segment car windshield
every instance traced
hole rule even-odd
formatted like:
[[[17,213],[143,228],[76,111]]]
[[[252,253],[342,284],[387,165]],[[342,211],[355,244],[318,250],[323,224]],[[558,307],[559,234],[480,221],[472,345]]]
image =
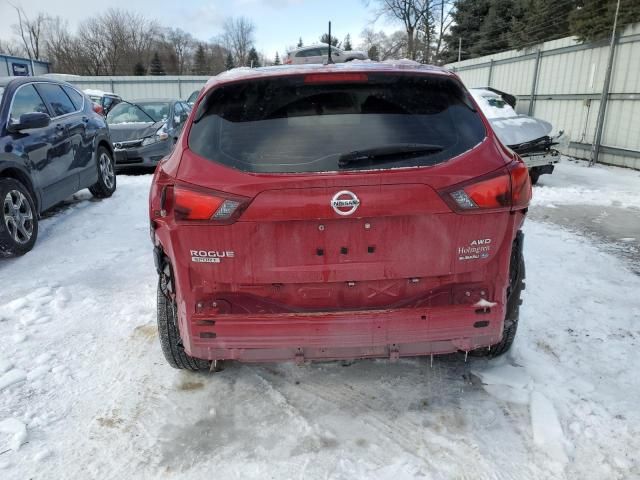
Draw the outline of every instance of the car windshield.
[[[137,123],[152,123],[160,121],[164,121],[169,117],[170,104],[167,102],[141,102],[137,103],[121,102],[114,107],[107,115],[107,122],[112,125],[118,124]]]
[[[200,91],[199,90],[195,90],[197,91],[192,92],[187,101],[187,102],[191,104],[195,103]]]
[[[369,74],[368,81],[360,83],[305,83],[304,77],[282,77],[227,85],[212,91],[200,105],[189,135],[189,146],[195,153],[208,159],[240,170],[252,172],[323,172],[344,169],[376,169],[433,165],[450,159],[472,148],[483,140],[486,134],[482,121],[457,81],[432,75],[411,75]],[[352,156],[359,157],[357,162],[343,160]]]

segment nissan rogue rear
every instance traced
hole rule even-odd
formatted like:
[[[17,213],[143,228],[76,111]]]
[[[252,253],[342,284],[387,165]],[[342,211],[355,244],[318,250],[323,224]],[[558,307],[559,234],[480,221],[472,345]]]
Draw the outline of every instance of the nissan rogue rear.
[[[440,68],[416,65],[370,63],[235,70],[211,78],[197,101],[173,152],[158,165],[150,192],[151,232],[158,275],[158,327],[164,355],[172,367],[196,370],[216,367],[221,360],[256,361],[381,358],[440,354],[461,351],[493,356],[508,351],[515,337],[524,272],[522,226],[532,192],[527,169],[518,156],[500,143],[469,93],[454,74]]]

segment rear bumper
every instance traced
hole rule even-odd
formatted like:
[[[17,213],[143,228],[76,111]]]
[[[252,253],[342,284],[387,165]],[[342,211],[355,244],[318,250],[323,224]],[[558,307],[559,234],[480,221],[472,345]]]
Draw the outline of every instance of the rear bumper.
[[[489,309],[470,306],[453,306],[430,308],[317,313],[222,315],[211,317],[194,315],[190,322],[190,334],[184,343],[187,353],[195,357],[212,360],[229,359],[244,361],[268,361],[328,359],[348,359],[374,357],[392,358],[466,351],[496,344],[501,340],[505,307],[497,305]]]

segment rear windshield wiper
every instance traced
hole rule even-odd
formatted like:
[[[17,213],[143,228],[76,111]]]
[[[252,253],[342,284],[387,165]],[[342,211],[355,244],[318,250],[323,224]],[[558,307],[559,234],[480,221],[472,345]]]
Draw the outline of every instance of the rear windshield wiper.
[[[390,161],[422,156],[435,153],[442,151],[444,147],[440,145],[430,144],[391,144],[362,150],[354,151],[340,155],[338,162],[339,168],[344,168],[352,164],[370,161]]]

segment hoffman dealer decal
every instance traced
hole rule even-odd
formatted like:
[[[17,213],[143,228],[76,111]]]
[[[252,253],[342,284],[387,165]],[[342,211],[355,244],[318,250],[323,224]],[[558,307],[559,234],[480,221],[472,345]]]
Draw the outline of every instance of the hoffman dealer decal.
[[[234,258],[236,254],[232,251],[226,251],[204,250],[190,250],[191,260],[192,262],[201,263],[221,263],[222,259],[227,258]]]
[[[468,246],[458,247],[457,252],[459,260],[470,260],[485,259],[489,257],[491,249],[492,238],[487,238],[485,239],[472,240]]]

